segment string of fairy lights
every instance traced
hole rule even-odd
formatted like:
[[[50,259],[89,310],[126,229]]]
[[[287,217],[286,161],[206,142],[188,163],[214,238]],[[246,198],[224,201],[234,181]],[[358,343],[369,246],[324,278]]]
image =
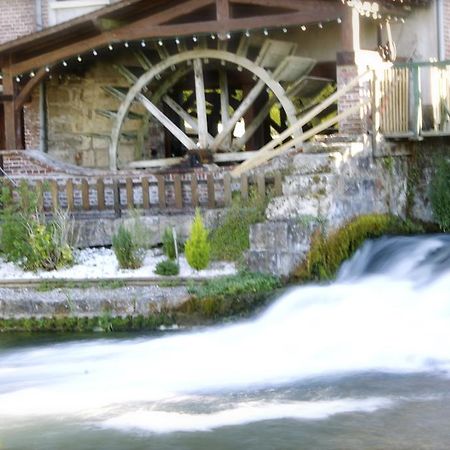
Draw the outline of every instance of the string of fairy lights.
[[[158,38],[150,40],[143,39],[131,42],[127,41],[120,43],[109,43],[106,47],[98,48],[93,48],[89,51],[71,58],[64,59],[54,64],[45,66],[45,71],[50,79],[52,78],[51,71],[60,68],[68,68],[70,65],[83,63],[84,59],[91,55],[95,57],[99,56],[101,52],[107,51],[112,52],[116,49],[123,48],[129,49],[139,47],[144,48],[152,44],[164,47],[169,41],[174,43],[179,47],[183,40],[191,40],[194,44],[198,43],[201,39],[208,38],[212,40],[221,39],[225,39],[230,40],[233,35],[242,35],[249,39],[253,35],[262,34],[266,37],[276,32],[286,33],[294,28],[300,29],[303,32],[314,29],[322,30],[328,25],[334,23],[341,24],[343,19],[339,17],[336,19],[294,26],[283,26],[275,28],[265,28],[257,30],[241,30],[237,32],[228,32],[223,35],[213,33],[206,35],[194,35],[187,37],[178,36],[174,38]],[[341,0],[343,4],[355,9],[361,16],[378,20],[382,19],[379,2],[375,2],[356,0]],[[15,80],[18,84],[27,76],[31,78],[36,76],[36,69],[32,69],[28,74],[21,74],[16,76]],[[394,20],[404,23],[404,18],[385,16],[386,21]],[[393,0],[402,4],[404,0]],[[0,81],[3,76],[0,73]]]

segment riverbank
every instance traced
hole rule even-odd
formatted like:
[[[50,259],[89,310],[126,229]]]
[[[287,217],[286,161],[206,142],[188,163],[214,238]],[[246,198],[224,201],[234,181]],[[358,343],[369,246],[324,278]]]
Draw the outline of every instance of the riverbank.
[[[46,281],[38,287],[0,288],[0,332],[103,331],[153,330],[162,327],[207,324],[235,316],[241,317],[250,313],[262,305],[281,285],[275,277],[258,274],[245,273],[211,279],[191,280],[172,278],[166,281],[145,280],[139,280],[141,285],[120,285],[125,281],[96,280],[97,286],[77,284],[76,280],[62,284]]]

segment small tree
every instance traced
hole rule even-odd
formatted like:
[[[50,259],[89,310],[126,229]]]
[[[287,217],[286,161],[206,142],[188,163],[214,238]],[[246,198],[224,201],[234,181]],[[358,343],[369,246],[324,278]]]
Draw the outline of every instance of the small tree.
[[[189,238],[186,242],[185,249],[186,260],[191,267],[197,270],[205,269],[208,265],[210,260],[210,244],[208,240],[208,233],[204,226],[200,211],[197,207]]]

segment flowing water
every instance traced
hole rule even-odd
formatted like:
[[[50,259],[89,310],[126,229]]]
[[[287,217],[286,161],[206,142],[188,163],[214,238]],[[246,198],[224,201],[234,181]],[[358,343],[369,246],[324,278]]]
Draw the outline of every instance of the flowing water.
[[[0,449],[362,449],[450,449],[450,237],[437,236],[385,238],[367,242],[351,261],[344,264],[336,282],[325,286],[314,285],[292,288],[256,318],[237,324],[163,335],[94,339],[61,342],[3,343],[0,348]]]

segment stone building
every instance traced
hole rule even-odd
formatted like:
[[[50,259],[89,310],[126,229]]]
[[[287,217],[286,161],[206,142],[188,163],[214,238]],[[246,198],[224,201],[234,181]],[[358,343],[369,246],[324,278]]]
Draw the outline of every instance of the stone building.
[[[397,62],[441,60],[450,57],[450,0],[384,0],[377,2],[325,0],[314,1],[284,0],[197,0],[148,2],[141,0],[116,1],[108,0],[19,0],[15,2],[0,0],[2,11],[0,22],[0,63],[3,81],[0,108],[0,149],[37,149],[67,163],[85,167],[124,168],[137,161],[182,156],[189,150],[212,148],[214,152],[258,150],[297,120],[299,116],[336,89],[344,87],[370,67],[395,57]],[[337,128],[341,135],[356,135],[367,132],[373,117],[368,122],[357,112],[339,119]],[[344,112],[359,102],[368,86],[362,82],[338,98],[337,112]],[[144,73],[168,61],[169,65],[137,90],[126,111],[125,97]],[[335,112],[332,105],[302,127],[306,131]],[[433,93],[423,90],[423,103],[430,103]],[[322,132],[333,133],[338,130],[332,125]]]

